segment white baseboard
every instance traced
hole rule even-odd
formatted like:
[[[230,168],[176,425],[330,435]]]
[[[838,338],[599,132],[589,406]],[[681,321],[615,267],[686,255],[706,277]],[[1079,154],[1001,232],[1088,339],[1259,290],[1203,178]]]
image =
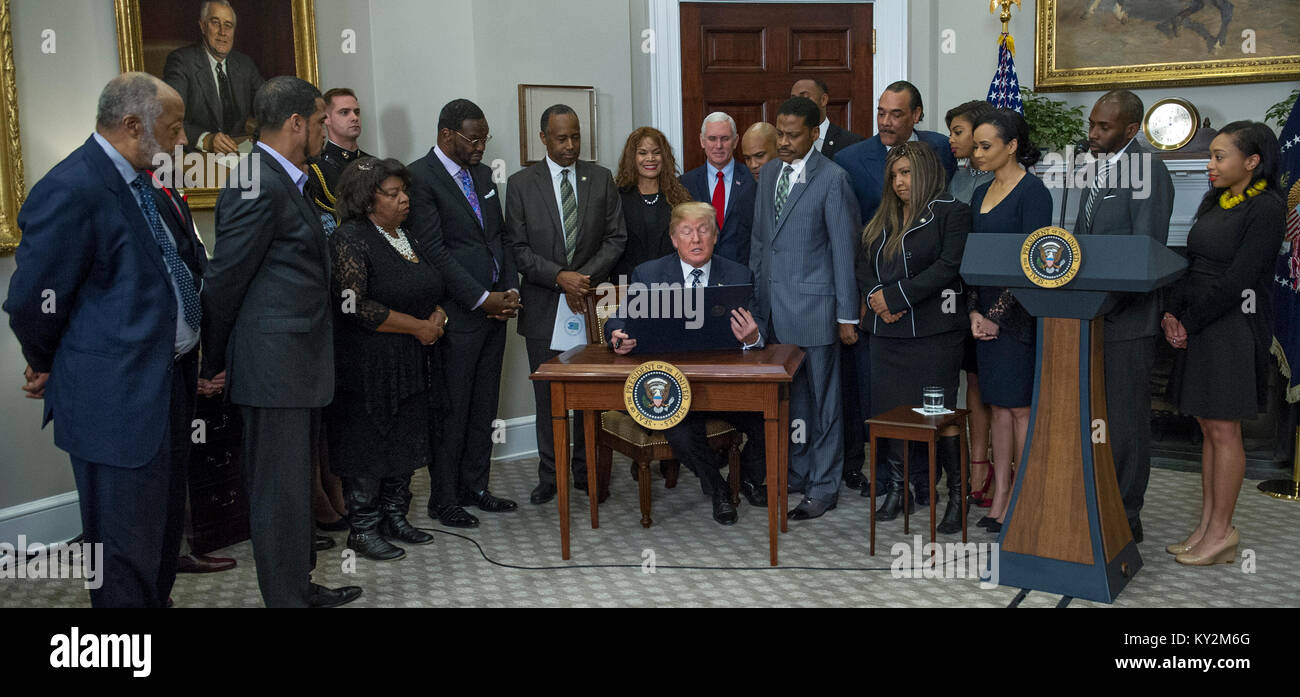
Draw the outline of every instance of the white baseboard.
[[[505,442],[495,444],[492,453],[492,462],[537,456],[537,448],[535,426],[535,419],[532,415],[505,420]]]
[[[29,546],[34,543],[48,544],[67,541],[81,534],[81,524],[78,493],[72,491],[6,508],[0,510],[0,542],[16,545],[19,534],[25,536]]]
[[[18,536],[25,535],[29,544],[39,542],[45,544],[68,541],[81,533],[81,524],[78,495],[76,491],[66,493],[20,504],[0,510],[0,542],[16,545]],[[505,420],[505,442],[494,445],[492,458],[494,462],[538,456],[533,415]]]

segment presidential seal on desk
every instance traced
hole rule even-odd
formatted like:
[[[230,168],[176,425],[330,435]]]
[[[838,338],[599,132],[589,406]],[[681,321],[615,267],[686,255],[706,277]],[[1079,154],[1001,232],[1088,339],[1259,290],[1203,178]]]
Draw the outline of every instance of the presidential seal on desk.
[[[1059,227],[1049,226],[1038,229],[1028,236],[1022,246],[1020,258],[1021,266],[1027,278],[1037,286],[1045,288],[1058,288],[1070,282],[1077,274],[1082,261],[1080,246],[1076,238],[1068,231]]]
[[[636,368],[627,378],[624,389],[624,398],[629,416],[643,427],[653,430],[665,430],[679,424],[689,412],[691,397],[689,382],[681,371],[670,363],[659,361],[647,361]]]

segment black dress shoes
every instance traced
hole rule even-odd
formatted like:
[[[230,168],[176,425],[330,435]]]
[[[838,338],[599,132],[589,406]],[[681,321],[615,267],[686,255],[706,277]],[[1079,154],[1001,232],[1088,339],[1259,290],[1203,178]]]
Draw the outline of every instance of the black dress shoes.
[[[194,554],[186,554],[178,557],[177,573],[209,573],[225,571],[235,567],[237,562],[233,559]]]
[[[473,505],[486,512],[507,512],[517,510],[516,501],[495,497],[486,489],[476,493],[462,493],[459,502],[460,506],[465,507]]]
[[[313,538],[313,549],[318,552],[327,550],[335,546],[335,543],[333,539],[327,536],[315,534]]]
[[[416,528],[402,515],[389,515],[380,520],[377,527],[379,535],[385,538],[397,540],[406,543],[420,545],[432,543],[434,539],[432,535]]]
[[[530,503],[534,505],[541,505],[553,500],[557,492],[556,484],[542,482],[537,485],[530,494]]]
[[[724,526],[729,526],[735,523],[738,518],[737,512],[730,500],[730,492],[725,488],[714,492],[712,499],[713,517],[715,521]]]
[[[901,489],[896,491],[892,491],[886,494],[883,502],[875,514],[878,521],[890,521],[895,519],[902,513],[903,505],[903,493]],[[913,513],[913,501],[908,501],[908,513]]]
[[[747,500],[751,505],[764,508],[767,504],[767,489],[765,484],[745,481],[742,480],[740,487],[740,492]]]
[[[868,483],[867,479],[860,470],[852,470],[844,475],[843,480],[847,487],[853,489],[862,489],[864,485]]]
[[[447,527],[462,528],[471,528],[478,527],[479,523],[477,518],[465,511],[463,507],[457,505],[455,506],[444,506],[437,510],[437,518],[441,524]]]
[[[837,505],[837,501],[824,502],[805,496],[799,504],[788,513],[788,519],[793,520],[806,520],[819,517],[827,511],[835,509]]]
[[[979,527],[983,527],[986,528],[998,521],[990,516],[984,516],[975,524]]]
[[[363,590],[357,586],[347,586],[331,589],[312,582],[309,600],[310,607],[317,608],[337,607],[349,603],[361,596]]]

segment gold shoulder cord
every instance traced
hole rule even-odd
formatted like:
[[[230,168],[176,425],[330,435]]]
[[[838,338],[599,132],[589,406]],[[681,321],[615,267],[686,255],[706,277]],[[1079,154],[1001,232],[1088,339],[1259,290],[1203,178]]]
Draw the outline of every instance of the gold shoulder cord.
[[[315,162],[309,166],[314,173],[319,183],[321,189],[329,203],[327,204],[316,197],[315,201],[321,208],[332,214],[336,213],[334,206],[336,202],[336,197],[330,190],[325,180],[323,173]]]

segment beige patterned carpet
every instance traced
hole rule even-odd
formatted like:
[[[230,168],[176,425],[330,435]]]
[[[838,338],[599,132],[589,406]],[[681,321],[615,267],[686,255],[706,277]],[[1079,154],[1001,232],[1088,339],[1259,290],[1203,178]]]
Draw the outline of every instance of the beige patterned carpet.
[[[361,585],[365,595],[348,607],[646,607],[651,606],[706,607],[792,606],[797,607],[1006,607],[1018,591],[1004,586],[986,590],[973,578],[897,578],[890,572],[892,544],[914,542],[899,520],[879,525],[876,557],[867,556],[867,501],[852,490],[843,490],[838,508],[817,520],[791,523],[789,533],[780,537],[780,568],[768,568],[766,514],[741,501],[739,523],[724,529],[711,519],[711,508],[692,474],[684,470],[678,488],[667,490],[655,472],[653,527],[640,527],[636,485],[627,475],[627,461],[616,458],[611,497],[601,508],[601,529],[590,529],[586,496],[574,491],[572,560],[560,560],[557,505],[531,506],[526,500],[535,480],[535,459],[495,463],[493,493],[520,501],[519,511],[502,514],[475,513],[483,523],[476,529],[451,531],[434,524],[423,514],[429,485],[425,472],[416,475],[412,523],[441,532],[432,545],[407,547],[407,557],[395,562],[356,561],[354,572],[344,572],[343,533],[333,533],[339,545],[321,554],[313,580],[326,585]],[[1115,602],[1114,607],[1219,607],[1300,606],[1300,505],[1264,497],[1248,479],[1240,495],[1236,518],[1245,550],[1253,552],[1254,573],[1243,572],[1242,563],[1197,569],[1178,565],[1162,548],[1191,531],[1199,512],[1199,474],[1155,467],[1143,516],[1146,540],[1141,546],[1145,565]],[[250,543],[244,542],[215,553],[239,560],[237,569],[217,574],[179,576],[173,594],[177,607],[260,607]],[[0,580],[0,607],[86,607],[90,603],[78,580]],[[1060,596],[1034,591],[1022,602],[1023,607],[1056,606]],[[971,542],[992,542],[996,539],[973,525],[985,509],[971,509]],[[928,515],[914,516],[913,533],[928,533]],[[1070,607],[1106,605],[1074,599]],[[940,542],[959,542],[959,535],[940,536]],[[653,553],[654,573],[645,572]]]

